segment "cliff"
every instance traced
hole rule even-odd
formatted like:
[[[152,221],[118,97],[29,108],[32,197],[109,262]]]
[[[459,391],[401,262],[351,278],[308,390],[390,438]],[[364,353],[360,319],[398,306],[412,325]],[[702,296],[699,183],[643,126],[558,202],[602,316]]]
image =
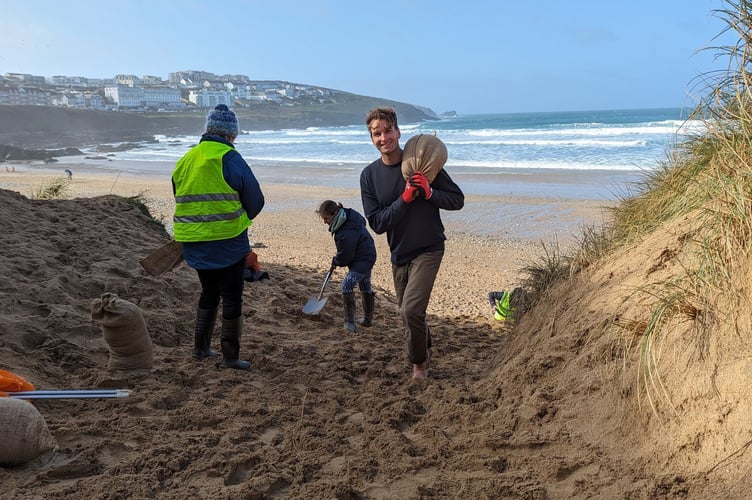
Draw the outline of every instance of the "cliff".
[[[176,135],[200,135],[204,128],[207,110],[172,113],[139,114],[127,112],[101,111],[41,106],[12,106],[0,106],[0,144],[28,149],[81,147],[114,142],[131,142],[151,140],[155,134]],[[235,108],[242,130],[260,130],[357,125],[361,124],[365,127],[364,118],[369,109],[378,106],[392,106],[397,110],[402,124],[435,119],[435,115],[413,105],[380,99],[352,95],[346,101],[334,104],[282,107],[271,104],[262,104],[249,108]]]

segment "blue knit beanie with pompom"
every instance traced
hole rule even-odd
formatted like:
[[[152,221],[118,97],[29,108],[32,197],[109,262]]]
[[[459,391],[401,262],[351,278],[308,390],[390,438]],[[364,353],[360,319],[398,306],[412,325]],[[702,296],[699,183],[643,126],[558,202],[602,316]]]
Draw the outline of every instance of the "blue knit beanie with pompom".
[[[219,104],[211,111],[207,117],[206,128],[206,133],[212,135],[217,135],[225,137],[237,137],[239,130],[237,116],[224,104]]]

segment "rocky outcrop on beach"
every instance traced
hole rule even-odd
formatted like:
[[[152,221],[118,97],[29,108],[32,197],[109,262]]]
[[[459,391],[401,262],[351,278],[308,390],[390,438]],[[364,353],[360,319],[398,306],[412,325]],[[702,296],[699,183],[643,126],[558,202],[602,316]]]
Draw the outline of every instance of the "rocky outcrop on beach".
[[[142,116],[134,114],[41,106],[0,106],[0,143],[28,150],[91,146],[100,143],[150,140],[156,132],[154,125]]]
[[[40,160],[48,162],[54,161],[54,157],[82,155],[83,154],[78,148],[68,148],[48,150],[40,149],[26,149],[13,146],[4,145],[0,144],[0,161],[31,161]]]

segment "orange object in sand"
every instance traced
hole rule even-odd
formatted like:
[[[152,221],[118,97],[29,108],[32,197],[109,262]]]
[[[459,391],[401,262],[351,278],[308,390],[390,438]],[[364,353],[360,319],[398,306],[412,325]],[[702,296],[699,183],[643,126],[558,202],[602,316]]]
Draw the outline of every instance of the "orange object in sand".
[[[255,272],[261,271],[260,265],[258,261],[258,256],[252,249],[246,259],[246,267],[251,269]]]
[[[35,386],[22,377],[6,370],[0,370],[0,392],[8,392],[31,391],[35,390]]]

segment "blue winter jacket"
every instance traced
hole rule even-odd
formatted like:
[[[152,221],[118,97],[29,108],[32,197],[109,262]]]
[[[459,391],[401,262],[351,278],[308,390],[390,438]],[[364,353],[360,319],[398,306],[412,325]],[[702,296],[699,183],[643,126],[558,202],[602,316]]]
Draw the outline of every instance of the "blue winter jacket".
[[[342,225],[333,235],[337,249],[337,253],[332,260],[332,264],[338,267],[348,267],[350,271],[366,274],[370,273],[376,261],[376,250],[374,241],[366,226],[366,222],[363,216],[353,209],[345,208],[347,216],[346,220]]]

